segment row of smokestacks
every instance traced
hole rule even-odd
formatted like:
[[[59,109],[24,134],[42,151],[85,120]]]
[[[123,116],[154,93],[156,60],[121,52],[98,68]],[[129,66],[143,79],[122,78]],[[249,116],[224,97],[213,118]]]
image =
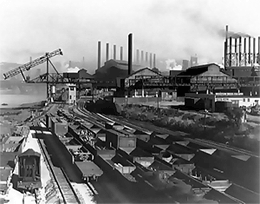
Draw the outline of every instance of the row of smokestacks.
[[[135,60],[135,64],[145,65],[150,67],[151,68],[157,67],[156,66],[156,54],[148,53],[149,52],[140,51],[138,48],[136,51]],[[132,34],[129,34],[128,37],[128,63],[130,59],[131,61],[132,64],[133,62],[133,47]],[[101,66],[101,41],[98,41],[98,68],[102,67]],[[111,59],[110,56],[110,54],[109,43],[106,43],[106,49],[105,60],[107,61]],[[113,44],[112,59],[117,60],[117,46]],[[124,60],[123,48],[124,47],[120,46],[120,51],[119,58],[121,61]],[[131,56],[129,55],[131,52]]]
[[[248,35],[239,35],[241,34],[233,35],[229,36],[228,26],[226,26],[226,39],[224,43],[224,63],[225,67],[234,66],[251,66],[256,63],[260,64],[260,37],[258,37],[258,45],[256,49],[256,38],[252,37]]]

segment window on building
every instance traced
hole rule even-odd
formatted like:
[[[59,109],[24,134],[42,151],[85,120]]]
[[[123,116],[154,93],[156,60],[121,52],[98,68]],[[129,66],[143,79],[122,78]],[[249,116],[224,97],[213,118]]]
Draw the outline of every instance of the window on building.
[[[248,102],[250,102],[250,99],[248,97]]]
[[[74,87],[70,87],[70,90],[73,91],[74,91]]]
[[[244,97],[243,100],[244,103],[246,101]]]
[[[72,99],[72,96],[70,94],[69,98]]]

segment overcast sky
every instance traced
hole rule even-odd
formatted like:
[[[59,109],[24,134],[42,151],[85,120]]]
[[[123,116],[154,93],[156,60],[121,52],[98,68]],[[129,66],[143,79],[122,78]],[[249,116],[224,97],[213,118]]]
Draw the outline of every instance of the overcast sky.
[[[189,59],[191,55],[197,54],[200,62],[221,62],[223,52],[224,30],[227,23],[231,31],[246,33],[255,37],[260,36],[260,0],[130,0],[46,0],[42,1],[28,0],[1,0],[0,13],[0,62],[12,62],[23,63],[27,62],[30,56],[35,57],[41,56],[45,52],[61,48],[64,53],[64,57],[60,57],[56,60],[70,60],[81,61],[84,57],[86,62],[96,65],[97,55],[97,41],[102,41],[103,60],[105,56],[105,43],[108,42],[112,45],[123,46],[126,55],[127,43],[127,35],[131,32],[134,36],[134,48],[154,53],[161,59]]]

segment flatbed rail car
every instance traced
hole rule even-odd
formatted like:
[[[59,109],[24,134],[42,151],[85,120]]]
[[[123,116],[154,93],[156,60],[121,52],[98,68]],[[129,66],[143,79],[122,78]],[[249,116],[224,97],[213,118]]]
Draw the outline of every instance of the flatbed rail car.
[[[103,172],[94,162],[90,161],[76,161],[75,164],[78,168],[80,173],[81,173],[82,179],[87,182],[92,180],[97,181],[100,176],[102,176]]]

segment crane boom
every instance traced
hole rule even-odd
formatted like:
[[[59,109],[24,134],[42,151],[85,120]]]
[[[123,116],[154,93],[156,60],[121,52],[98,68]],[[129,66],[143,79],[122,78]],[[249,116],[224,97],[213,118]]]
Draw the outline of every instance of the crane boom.
[[[62,53],[61,49],[58,49],[52,52],[48,53],[47,53],[43,56],[36,59],[30,62],[20,66],[3,74],[4,79],[8,79],[9,78],[17,75],[21,73],[22,75],[23,73],[23,71],[29,71],[31,68],[43,63],[47,61],[47,59],[48,59],[57,55],[62,55]]]

